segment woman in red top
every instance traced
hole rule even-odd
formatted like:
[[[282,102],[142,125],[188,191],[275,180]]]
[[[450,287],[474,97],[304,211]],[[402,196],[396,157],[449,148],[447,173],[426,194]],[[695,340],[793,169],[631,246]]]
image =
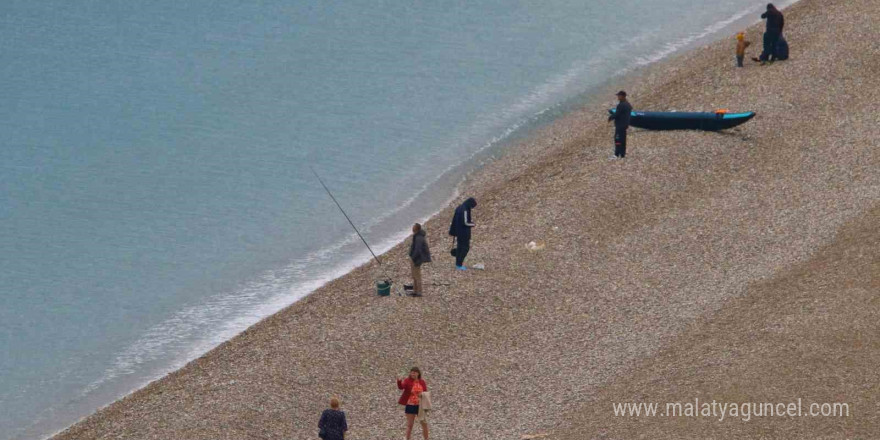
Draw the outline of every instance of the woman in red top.
[[[418,367],[414,367],[410,370],[409,377],[403,379],[397,378],[397,387],[403,391],[398,401],[399,405],[405,405],[405,412],[407,420],[406,440],[410,440],[414,422],[419,412],[419,396],[423,391],[427,391],[427,387],[426,383],[421,377],[421,373]],[[429,435],[428,427],[426,418],[419,421],[421,422],[423,437],[427,440]]]

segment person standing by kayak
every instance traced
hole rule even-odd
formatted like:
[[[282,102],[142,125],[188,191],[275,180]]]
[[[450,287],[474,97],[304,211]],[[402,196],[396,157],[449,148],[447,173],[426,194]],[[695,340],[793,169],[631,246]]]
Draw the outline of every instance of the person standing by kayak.
[[[466,200],[460,205],[455,210],[449,231],[449,235],[453,236],[458,245],[455,249],[456,267],[459,271],[468,269],[464,265],[464,260],[469,251],[471,235],[471,228],[475,226],[472,215],[472,209],[477,206],[476,200],[471,197]]]
[[[632,107],[626,98],[627,94],[622,90],[617,93],[619,102],[615,111],[609,118],[609,122],[613,120],[615,127],[615,134],[614,138],[615,146],[614,157],[611,159],[625,158],[626,152],[626,140],[627,130],[630,124]]]
[[[775,61],[776,57],[776,47],[781,37],[784,26],[784,16],[772,3],[768,3],[766,12],[760,16],[762,19],[766,19],[766,29],[763,38],[763,50],[761,54],[758,58],[753,58],[754,61],[764,63],[768,61]]]

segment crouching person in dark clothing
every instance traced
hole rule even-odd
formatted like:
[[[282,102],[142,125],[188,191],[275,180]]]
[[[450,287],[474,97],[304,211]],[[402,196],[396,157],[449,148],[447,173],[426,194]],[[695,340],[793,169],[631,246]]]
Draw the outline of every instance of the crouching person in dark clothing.
[[[456,260],[456,267],[459,271],[468,269],[464,265],[464,261],[469,251],[471,235],[471,228],[476,225],[474,224],[471,210],[478,205],[474,198],[469,198],[456,208],[448,233],[454,237],[457,244],[455,256]]]
[[[318,424],[319,430],[319,437],[325,440],[344,440],[344,433],[348,430],[345,413],[339,409],[340,404],[338,399],[334,397],[330,399],[330,408],[323,411]]]
[[[782,35],[784,24],[784,15],[771,3],[767,5],[767,11],[761,15],[761,19],[766,19],[766,30],[763,36],[763,50],[760,56],[753,59],[762,63],[769,61],[775,61],[776,57],[776,47]]]
[[[422,286],[421,265],[432,261],[425,231],[424,231],[419,223],[415,223],[412,228],[413,234],[410,252],[409,254],[412,264],[413,292],[410,296],[421,297],[423,293]]]

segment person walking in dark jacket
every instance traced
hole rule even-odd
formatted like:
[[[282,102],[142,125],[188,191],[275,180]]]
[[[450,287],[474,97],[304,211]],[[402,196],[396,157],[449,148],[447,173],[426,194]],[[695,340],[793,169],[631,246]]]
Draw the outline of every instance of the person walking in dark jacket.
[[[338,399],[334,397],[330,399],[330,409],[323,410],[318,424],[320,437],[325,440],[344,440],[344,433],[348,430],[345,413],[339,409],[340,404]]]
[[[758,58],[753,58],[754,61],[763,63],[762,65],[768,61],[775,61],[776,57],[776,47],[781,37],[784,26],[784,16],[772,3],[768,3],[766,12],[760,16],[762,19],[766,19],[766,29],[763,38],[763,50],[761,54]]]
[[[412,275],[413,279],[413,292],[410,296],[421,297],[423,293],[422,286],[421,265],[432,261],[430,252],[425,232],[419,223],[415,223],[412,229],[413,233],[411,246],[409,255],[411,260]]]
[[[449,235],[454,236],[457,246],[455,255],[456,259],[456,267],[459,271],[468,269],[464,265],[464,261],[469,251],[471,235],[471,228],[475,226],[472,215],[472,209],[478,205],[474,198],[469,198],[456,208],[449,230]]]
[[[613,159],[624,158],[626,154],[626,140],[627,130],[629,126],[632,112],[632,107],[626,98],[626,92],[621,90],[617,94],[619,102],[615,111],[607,120],[614,121],[615,129],[615,134],[614,138],[615,144],[615,150]]]

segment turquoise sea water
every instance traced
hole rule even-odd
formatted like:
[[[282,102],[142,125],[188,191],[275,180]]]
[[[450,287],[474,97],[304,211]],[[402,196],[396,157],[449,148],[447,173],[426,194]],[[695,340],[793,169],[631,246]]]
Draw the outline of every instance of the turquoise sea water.
[[[41,438],[179,366],[370,257],[307,168],[313,164],[375,249],[383,250],[406,235],[409,226],[445,205],[475,156],[552,117],[563,105],[588,95],[592,87],[686,47],[728,34],[757,20],[764,3],[747,0],[570,0],[454,2],[352,1],[303,2],[113,1],[4,1],[0,8],[0,277],[0,440]]]

